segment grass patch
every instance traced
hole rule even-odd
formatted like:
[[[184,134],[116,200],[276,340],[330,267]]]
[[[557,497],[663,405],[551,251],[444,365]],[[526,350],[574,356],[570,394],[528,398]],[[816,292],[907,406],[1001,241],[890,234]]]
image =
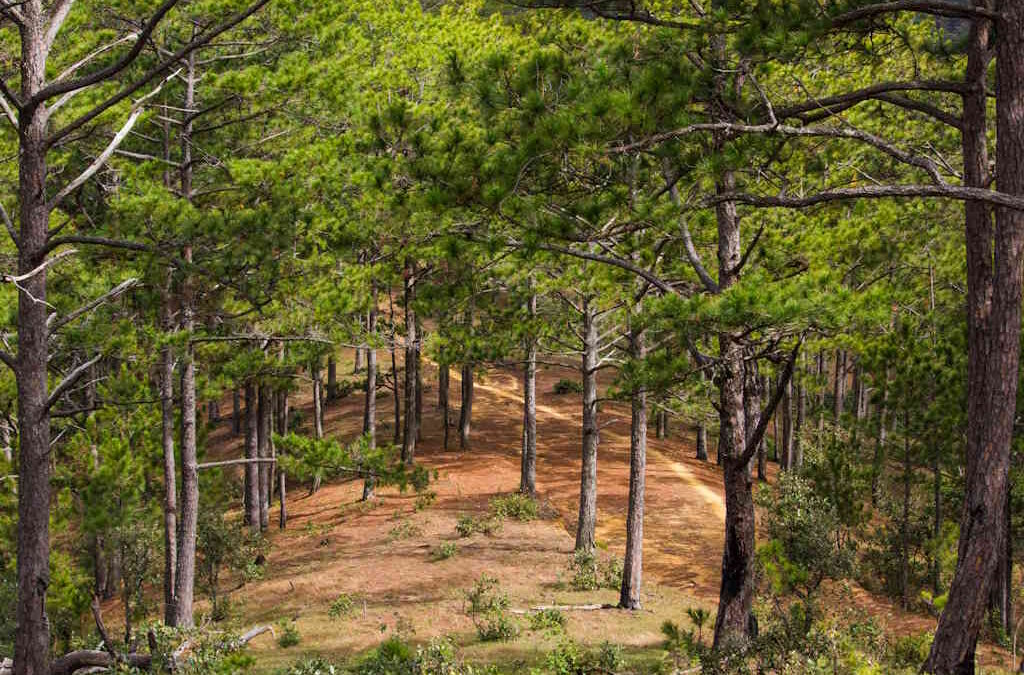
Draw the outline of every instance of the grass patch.
[[[490,500],[489,506],[492,517],[505,519],[505,518],[517,520],[521,522],[529,522],[538,518],[540,509],[537,500],[527,494],[513,493],[508,495],[497,497]]]

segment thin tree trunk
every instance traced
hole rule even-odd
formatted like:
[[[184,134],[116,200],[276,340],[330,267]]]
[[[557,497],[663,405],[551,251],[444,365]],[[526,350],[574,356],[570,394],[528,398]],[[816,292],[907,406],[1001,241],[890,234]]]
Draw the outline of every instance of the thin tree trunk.
[[[523,427],[521,457],[521,471],[520,492],[531,496],[536,494],[536,388],[537,344],[532,335],[527,338],[526,357],[523,379]],[[526,306],[531,322],[535,319],[537,311],[537,296],[532,291]]]
[[[415,291],[415,270],[411,260],[407,259],[404,272],[404,295],[403,300],[405,316],[405,370],[404,401],[405,413],[401,457],[404,464],[411,465],[414,460],[417,436],[417,412],[416,393],[417,375],[416,371],[417,359],[417,325],[413,303]]]
[[[780,468],[784,470],[797,470],[800,468],[794,465],[793,448],[793,427],[791,386],[787,385],[780,405],[781,411],[782,433],[779,440],[780,456]]]
[[[422,323],[417,315],[416,322],[416,326],[417,340],[415,346],[415,399],[416,421],[416,441],[422,440],[423,418],[423,396],[424,388],[423,369],[422,346],[424,342],[424,333]]]
[[[391,329],[390,340],[391,370],[393,386],[394,418],[393,443],[397,446],[401,441],[402,437],[401,414],[401,397],[399,389],[401,385],[397,369],[396,348],[397,338],[393,297],[390,288],[388,293],[390,314]]]
[[[324,439],[323,412],[323,392],[320,369],[319,358],[315,358],[310,368],[310,373],[312,381],[313,401],[313,422],[315,439]]]
[[[462,366],[461,379],[461,394],[459,428],[460,436],[460,448],[467,449],[470,445],[470,438],[474,392],[474,364],[468,359]],[[473,332],[473,324],[474,304],[471,297],[466,310],[464,320],[468,334]]]
[[[368,447],[372,450],[376,448],[376,412],[377,402],[376,398],[377,380],[377,353],[375,347],[371,346],[367,349],[366,372],[367,370],[363,424],[363,434],[367,437]],[[372,293],[371,306],[367,321],[367,328],[372,340],[377,328],[376,286],[374,284]],[[371,499],[374,495],[375,481],[372,476],[368,476],[364,481],[362,497],[364,501]]]
[[[911,449],[909,423],[909,412],[904,410],[904,452],[902,513],[900,528],[900,579],[901,605],[905,611],[909,605],[909,529],[912,469],[911,462]]]
[[[271,420],[270,399],[272,395],[269,385],[261,384],[258,389],[257,417],[257,456],[262,459],[269,459],[271,454],[270,447]],[[271,485],[270,466],[267,462],[261,462],[258,466],[259,502],[258,506],[259,524],[260,529],[264,531],[269,528],[269,513]]]
[[[286,530],[287,522],[286,489],[286,476],[284,471],[278,471],[278,484],[279,510],[279,529]]]
[[[175,577],[177,561],[177,477],[174,432],[174,355],[171,345],[165,345],[161,351],[158,382],[161,404],[161,436],[164,465],[164,498],[163,503],[164,545],[164,621],[169,626],[174,626],[177,618],[176,609],[176,588]],[[170,299],[171,272],[169,270],[165,289],[162,308],[161,329],[168,332],[172,329]]]
[[[798,471],[802,468],[803,460],[803,450],[802,437],[806,414],[807,399],[803,376],[804,368],[800,369],[801,377],[790,387],[795,387],[796,395],[796,419],[792,430],[791,449],[792,447],[791,457],[793,464]],[[801,358],[802,363],[806,361],[802,353]]]
[[[597,456],[599,441],[599,433],[597,419],[597,384],[596,380],[598,360],[598,335],[596,314],[588,298],[583,300],[583,350],[581,368],[583,388],[582,410],[583,420],[580,495],[579,510],[575,546],[575,551],[593,551],[596,545],[597,491]]]
[[[641,608],[643,529],[645,494],[646,456],[648,416],[646,391],[641,385],[631,395],[630,468],[629,491],[626,525],[626,547],[620,592],[619,607],[634,610]],[[644,333],[640,330],[632,330],[630,336],[632,357],[640,362],[645,356]]]
[[[232,390],[232,435],[237,436],[241,433],[241,422],[240,399],[240,395],[238,389],[236,388]]]
[[[438,387],[439,395],[438,405],[442,414],[443,436],[443,449],[448,451],[449,441],[449,430],[451,422],[450,417],[450,365],[443,363],[439,365]]]
[[[258,435],[259,419],[257,386],[253,381],[247,381],[245,385],[245,433],[244,446],[246,459],[255,461],[259,456],[259,446]],[[254,531],[258,531],[260,520],[259,503],[260,499],[259,478],[259,465],[255,462],[250,462],[245,465],[244,474],[245,491],[244,496],[244,523]]]

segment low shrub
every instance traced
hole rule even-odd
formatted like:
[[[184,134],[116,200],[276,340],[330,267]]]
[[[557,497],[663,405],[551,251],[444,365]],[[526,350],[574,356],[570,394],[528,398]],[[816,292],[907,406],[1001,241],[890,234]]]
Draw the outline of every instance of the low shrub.
[[[480,533],[491,536],[500,532],[503,527],[503,523],[502,519],[491,516],[486,518],[479,518],[469,515],[464,515],[459,517],[456,526],[456,531],[461,538],[469,537],[476,533]]]
[[[568,379],[561,379],[554,385],[553,392],[558,395],[575,394],[581,394],[583,391],[583,384],[577,381]]]
[[[349,616],[354,612],[356,603],[355,598],[347,593],[341,593],[330,605],[328,611],[328,616],[333,619],[339,619]]]
[[[457,545],[453,542],[443,542],[432,550],[431,555],[432,559],[436,561],[440,561],[449,559],[455,556],[457,552]]]
[[[519,632],[518,627],[508,612],[510,601],[508,595],[501,591],[499,581],[483,573],[470,590],[466,592],[464,610],[473,622],[482,641],[509,641],[517,637]]]
[[[523,522],[528,522],[536,519],[539,514],[539,504],[533,497],[520,493],[514,493],[507,495],[493,498],[489,505],[492,517],[513,519]]]
[[[530,615],[529,620],[531,629],[537,631],[550,631],[554,632],[563,630],[567,623],[567,617],[557,609],[549,608],[537,612]]]
[[[314,657],[304,659],[285,669],[277,671],[277,675],[340,675],[341,671],[338,667],[321,657]]]
[[[584,551],[575,551],[569,560],[570,586],[576,591],[590,591],[605,588],[616,590],[621,587],[623,570],[621,561],[616,558],[607,558],[602,562],[594,552]]]
[[[289,648],[298,645],[301,640],[299,631],[294,621],[289,620],[280,622],[279,627],[279,634],[277,638],[278,645],[282,648]]]
[[[414,504],[414,510],[417,512],[422,511],[433,505],[436,500],[437,496],[436,492],[428,491],[417,495]]]
[[[391,529],[388,533],[388,541],[395,541],[409,539],[418,536],[422,534],[422,529],[407,519],[400,522]]]

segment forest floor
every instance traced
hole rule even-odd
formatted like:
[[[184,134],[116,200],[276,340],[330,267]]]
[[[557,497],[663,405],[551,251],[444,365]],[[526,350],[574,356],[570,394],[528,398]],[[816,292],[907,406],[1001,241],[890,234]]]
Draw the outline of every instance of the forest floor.
[[[524,619],[520,639],[504,643],[481,643],[462,607],[465,593],[483,573],[497,578],[514,608],[618,602],[617,591],[578,592],[567,589],[568,563],[572,552],[579,494],[580,396],[553,394],[554,384],[569,371],[551,368],[538,371],[538,490],[546,518],[528,523],[507,520],[499,534],[459,539],[454,526],[461,515],[485,516],[490,499],[518,489],[522,381],[511,371],[493,370],[476,383],[471,449],[459,450],[457,429],[451,429],[450,450],[442,450],[442,416],[436,405],[436,368],[426,371],[421,441],[417,445],[417,461],[437,471],[434,503],[417,510],[415,493],[382,488],[373,502],[360,503],[361,482],[327,483],[312,497],[303,486],[289,486],[287,529],[279,532],[274,508],[266,575],[233,595],[233,614],[243,627],[294,618],[301,637],[300,645],[284,650],[267,634],[249,645],[261,672],[269,672],[312,653],[343,661],[399,631],[417,641],[448,635],[468,661],[505,664],[511,670],[538,662],[564,636],[530,630]],[[646,661],[662,658],[660,625],[668,619],[688,627],[685,609],[699,606],[714,611],[717,600],[723,538],[724,506],[720,473],[713,462],[696,461],[692,433],[676,427],[665,441],[649,437],[645,526],[643,611],[569,611],[565,635],[592,647],[606,640],[625,647],[627,658]],[[602,404],[598,486],[598,541],[603,556],[623,556],[629,468],[629,409],[625,404]],[[935,627],[932,618],[902,611],[888,601],[846,586],[832,590],[841,606],[872,617],[885,631],[900,634],[921,633]],[[329,404],[325,416],[326,435],[344,440],[355,438],[361,430],[362,396],[357,392]],[[228,419],[209,433],[210,456],[218,458],[242,456],[242,438],[232,436]],[[394,431],[391,392],[380,390],[378,439],[388,440]],[[331,603],[343,593],[356,600],[353,612],[339,619],[327,616]],[[292,398],[308,424],[312,417],[311,396],[305,391]],[[432,553],[443,542],[454,542],[458,551],[450,559],[436,560]],[[1004,656],[986,650],[984,662],[1005,663]],[[453,370],[451,392],[458,399],[458,372]],[[338,373],[351,372],[351,361],[341,362]]]

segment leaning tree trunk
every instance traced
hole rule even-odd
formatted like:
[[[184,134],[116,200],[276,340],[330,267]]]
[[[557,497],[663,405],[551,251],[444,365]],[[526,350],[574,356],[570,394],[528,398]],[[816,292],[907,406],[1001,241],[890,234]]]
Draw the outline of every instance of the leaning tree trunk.
[[[527,337],[526,358],[523,379],[523,423],[520,492],[531,496],[536,494],[536,434],[537,430],[536,419],[536,390],[537,344],[535,339],[531,336]],[[532,292],[527,302],[528,315],[532,318],[536,316],[537,308],[537,296]]]
[[[245,437],[244,442],[245,456],[248,461],[245,465],[244,476],[244,521],[254,532],[259,530],[259,501],[260,497],[259,482],[259,468],[255,460],[259,457],[258,431],[259,419],[257,399],[257,386],[250,381],[245,383]]]
[[[589,298],[583,301],[583,351],[581,369],[583,384],[582,412],[583,416],[581,473],[579,510],[575,546],[575,551],[592,551],[596,545],[597,489],[597,456],[599,440],[599,432],[597,422],[597,393],[598,337],[596,313],[590,305]]]
[[[620,607],[632,610],[641,609],[643,532],[648,414],[646,390],[642,384],[637,386],[631,397],[630,475],[626,530],[626,546],[619,603]],[[632,357],[639,361],[645,357],[644,335],[642,330],[633,330],[630,335]]]
[[[968,273],[968,417],[964,506],[961,521],[957,568],[924,670],[941,674],[974,672],[974,653],[998,559],[991,551],[1003,548],[1005,508],[1018,379],[1021,315],[1022,246],[1024,242],[1024,212],[997,207],[993,229],[989,209],[979,202],[967,202],[966,233]],[[1005,0],[1000,4],[995,53],[999,95],[996,101],[997,130],[996,184],[1001,192],[1024,196],[1024,25],[1024,0]],[[983,186],[987,183],[985,72],[987,68],[990,21],[975,18],[971,31],[967,65],[969,93],[964,96],[963,132],[965,165],[964,185]]]

